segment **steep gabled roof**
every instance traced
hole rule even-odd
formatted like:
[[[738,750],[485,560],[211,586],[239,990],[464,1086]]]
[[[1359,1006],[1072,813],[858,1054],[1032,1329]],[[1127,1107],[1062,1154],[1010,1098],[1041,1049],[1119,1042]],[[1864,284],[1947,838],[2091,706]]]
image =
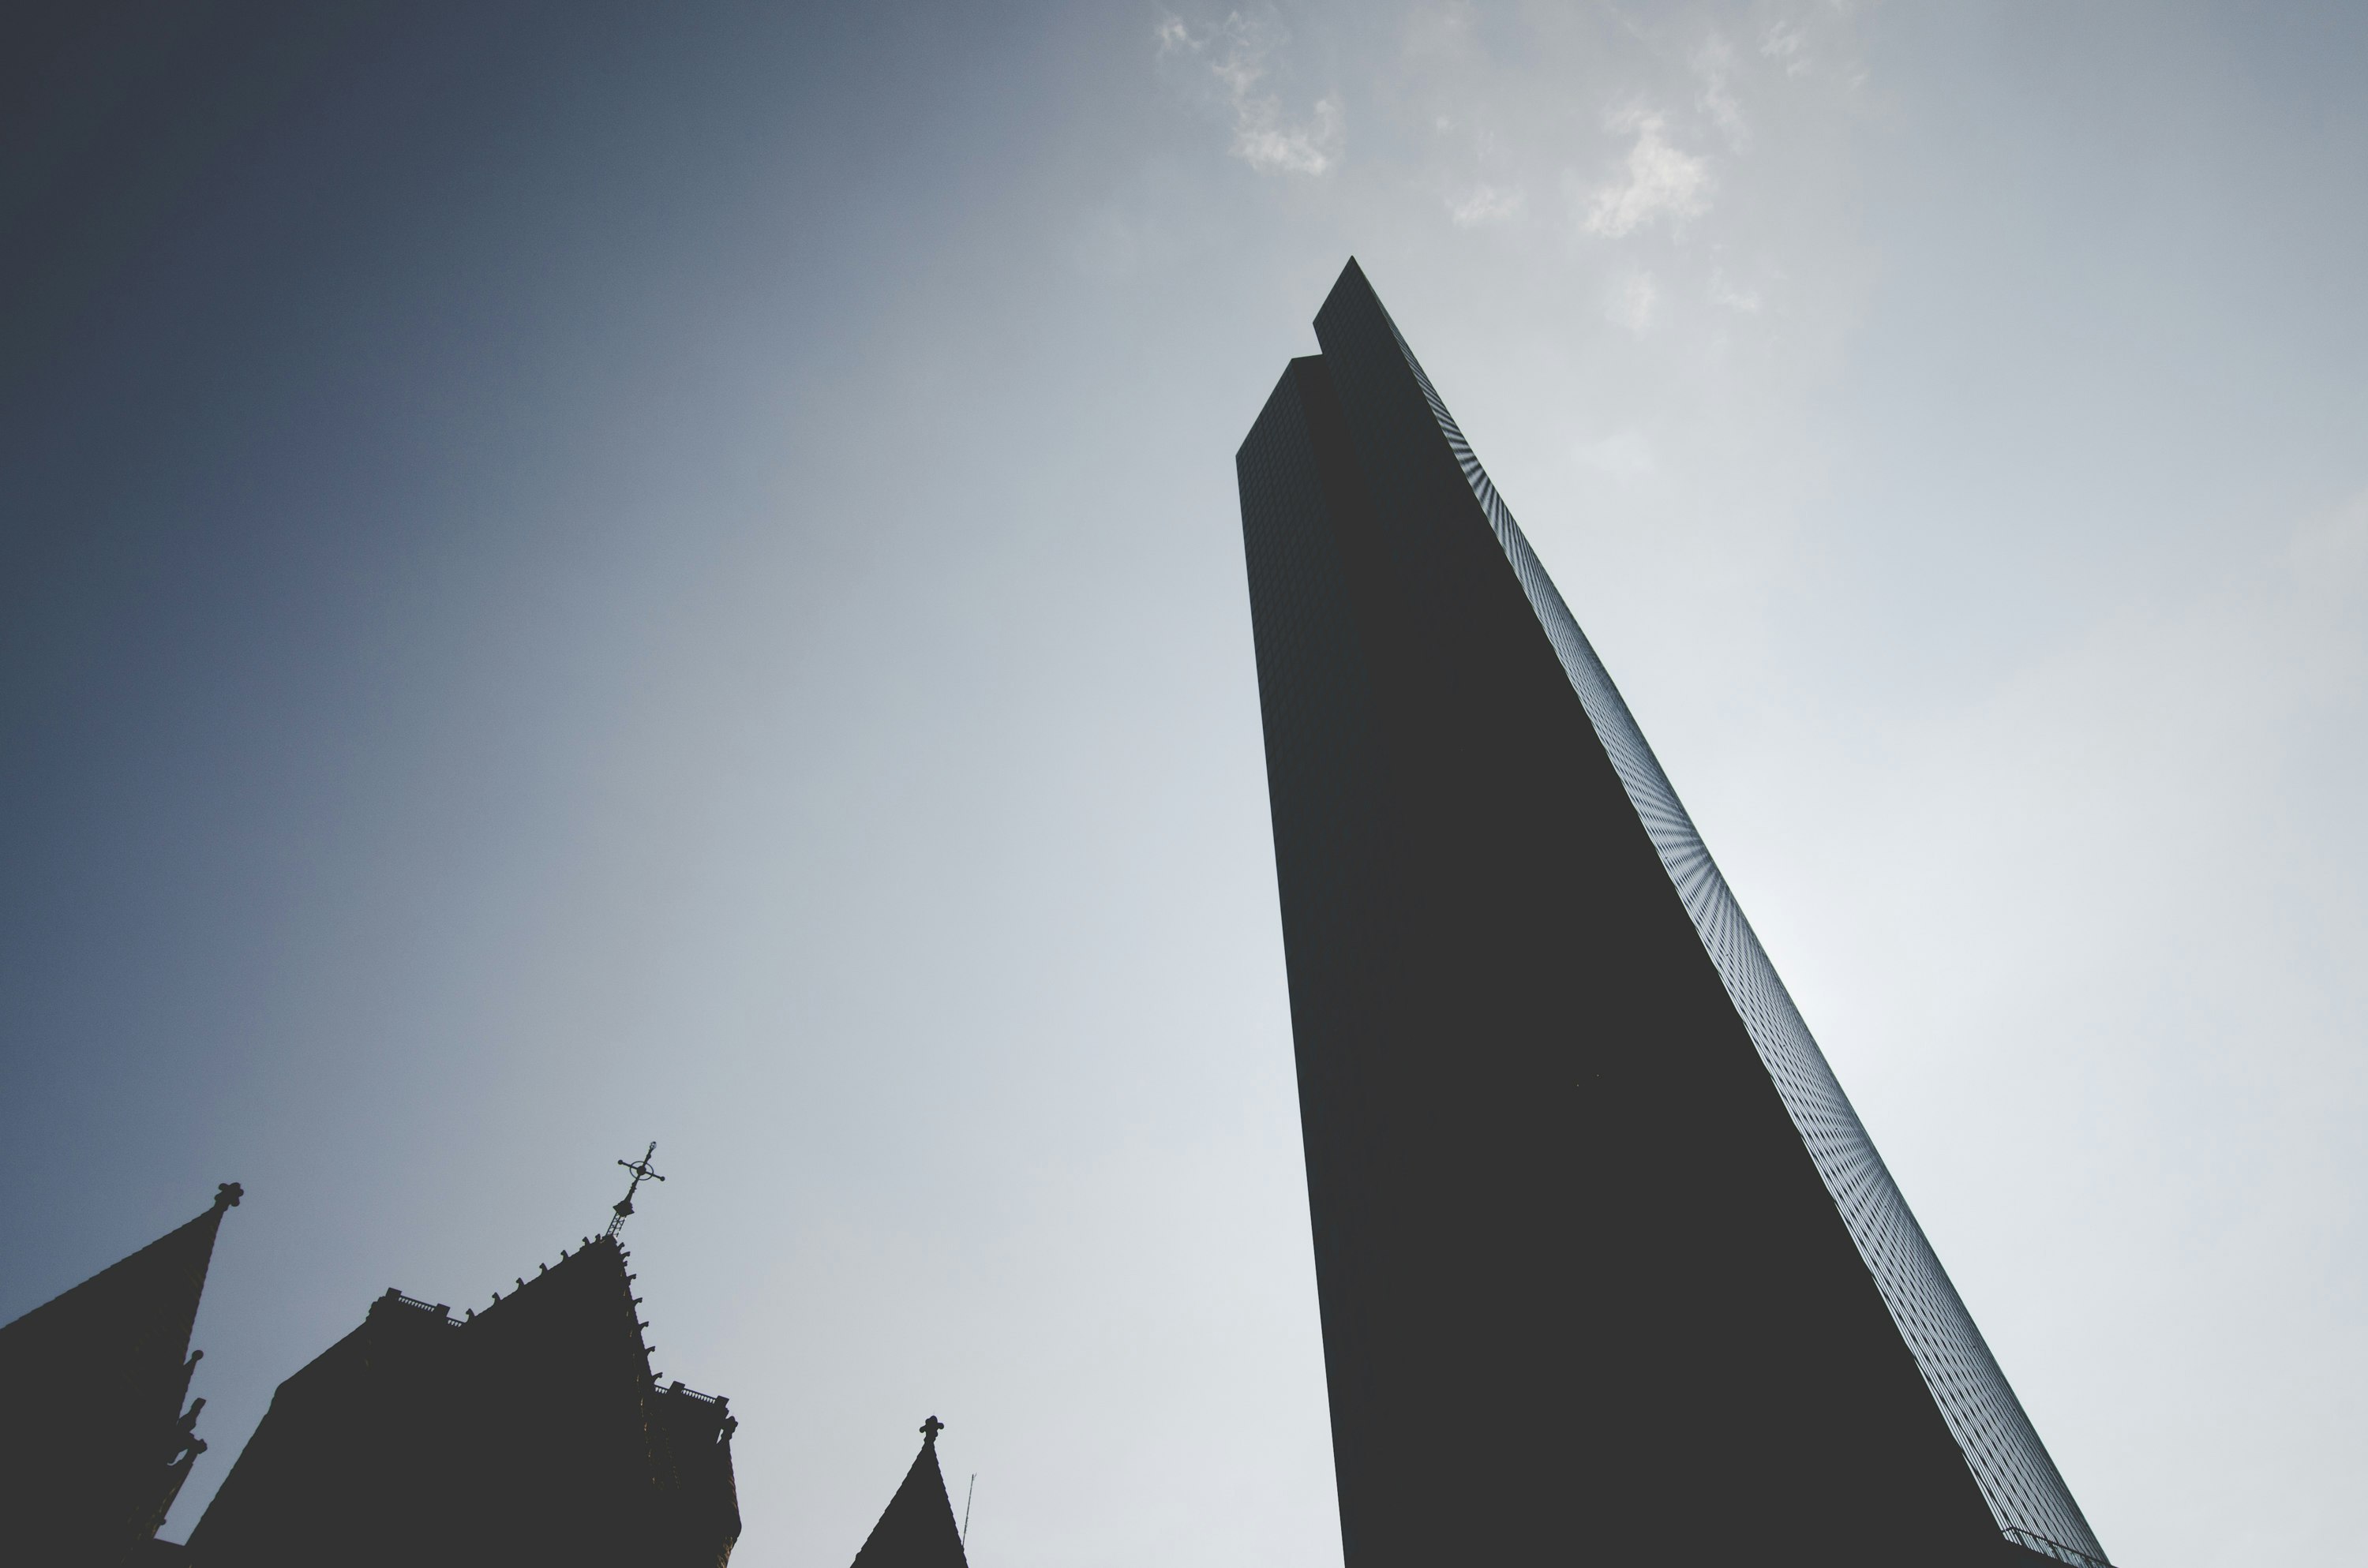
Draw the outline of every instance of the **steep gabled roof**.
[[[856,1559],[851,1568],[967,1568],[964,1546],[954,1518],[934,1447],[939,1424],[933,1415],[922,1427],[923,1447]]]
[[[237,1184],[223,1184],[209,1210],[0,1329],[0,1363],[10,1366],[12,1380],[55,1375],[91,1400],[128,1394],[136,1400],[150,1392],[148,1372],[159,1364],[178,1368],[187,1355],[222,1216],[244,1196]]]
[[[244,1195],[236,1184],[222,1184],[210,1210],[0,1329],[0,1360],[11,1385],[11,1418],[0,1430],[0,1506],[20,1547],[37,1542],[44,1562],[119,1562],[159,1525],[199,1448],[181,1412],[194,1361],[188,1350],[222,1217]]]

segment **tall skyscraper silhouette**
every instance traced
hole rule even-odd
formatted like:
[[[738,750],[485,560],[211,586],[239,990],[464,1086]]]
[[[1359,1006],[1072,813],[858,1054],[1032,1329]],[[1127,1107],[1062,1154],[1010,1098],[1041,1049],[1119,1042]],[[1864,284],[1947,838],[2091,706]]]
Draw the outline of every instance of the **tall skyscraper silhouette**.
[[[2098,1568],[2104,1555],[1592,649],[1358,266],[1351,260],[1315,321],[1322,354],[1291,361],[1237,457],[1342,1521],[1348,1568],[1576,1555],[1611,1562],[1964,1565],[2048,1561]]]

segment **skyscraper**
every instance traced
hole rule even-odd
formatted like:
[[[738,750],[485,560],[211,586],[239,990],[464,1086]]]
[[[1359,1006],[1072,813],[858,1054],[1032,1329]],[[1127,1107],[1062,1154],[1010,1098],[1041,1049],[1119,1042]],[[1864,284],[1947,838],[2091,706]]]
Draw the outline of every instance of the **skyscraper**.
[[[1349,1568],[1547,1555],[1619,1562],[1962,1565],[2046,1561],[2099,1568],[2106,1559],[1604,669],[1359,267],[1351,260],[1315,321],[1321,355],[1292,360],[1237,456],[1344,1540]]]

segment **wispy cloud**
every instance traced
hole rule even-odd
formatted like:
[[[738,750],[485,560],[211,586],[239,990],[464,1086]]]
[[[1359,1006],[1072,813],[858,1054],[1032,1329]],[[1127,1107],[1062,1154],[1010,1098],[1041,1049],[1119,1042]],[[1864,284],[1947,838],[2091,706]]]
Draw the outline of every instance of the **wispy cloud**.
[[[1708,211],[1712,181],[1707,159],[1683,152],[1668,142],[1664,118],[1656,114],[1640,114],[1622,117],[1636,135],[1625,160],[1623,177],[1589,193],[1583,226],[1590,233],[1614,238],[1623,237],[1660,217],[1679,221]]]
[[[1261,89],[1271,74],[1270,60],[1289,40],[1289,33],[1272,17],[1248,17],[1235,11],[1214,28],[1198,34],[1178,16],[1166,17],[1155,30],[1160,58],[1167,62],[1191,62],[1206,72],[1234,125],[1230,153],[1261,174],[1321,176],[1338,165],[1345,148],[1343,105],[1337,92],[1317,98],[1304,117],[1289,117],[1278,94]]]
[[[1470,228],[1508,222],[1519,216],[1525,204],[1525,194],[1518,188],[1504,188],[1484,184],[1475,187],[1460,199],[1450,199],[1448,206],[1452,221],[1458,228]]]
[[[1706,290],[1712,302],[1725,308],[1747,314],[1757,313],[1762,307],[1762,295],[1759,289],[1739,285],[1731,280],[1723,270],[1713,269]]]
[[[1762,40],[1761,53],[1780,62],[1788,75],[1799,75],[1811,69],[1811,59],[1808,52],[1808,35],[1805,26],[1797,19],[1783,19],[1770,26]]]
[[[1329,96],[1315,102],[1310,120],[1295,124],[1284,124],[1274,111],[1271,99],[1247,107],[1243,123],[1237,128],[1231,152],[1262,173],[1324,174],[1339,159],[1344,141],[1339,99]]]
[[[1753,136],[1734,87],[1738,72],[1733,47],[1724,36],[1713,33],[1693,57],[1693,70],[1702,85],[1697,100],[1703,114],[1734,152],[1741,153],[1748,149]]]
[[[1656,312],[1660,293],[1658,282],[1651,272],[1638,271],[1628,276],[1615,290],[1606,312],[1608,319],[1641,336],[1651,328]]]

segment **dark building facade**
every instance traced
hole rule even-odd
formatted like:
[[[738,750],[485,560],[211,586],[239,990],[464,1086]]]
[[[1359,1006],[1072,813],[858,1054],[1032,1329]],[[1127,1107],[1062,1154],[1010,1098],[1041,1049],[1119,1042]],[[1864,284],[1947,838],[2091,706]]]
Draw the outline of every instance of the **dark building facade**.
[[[193,1435],[202,1399],[182,1408],[200,1353],[188,1346],[222,1215],[242,1199],[240,1187],[222,1183],[210,1210],[0,1329],[0,1365],[7,1375],[7,1405],[0,1425],[0,1561],[68,1568],[104,1568],[171,1557],[171,1548],[153,1539],[205,1444]]]
[[[725,1402],[654,1379],[625,1250],[606,1235],[543,1267],[484,1311],[461,1314],[390,1291],[372,1305],[362,1324],[286,1381],[188,1541],[189,1562],[211,1568],[277,1568],[304,1563],[505,1565],[561,1562],[586,1568],[722,1568],[741,1529],[729,1443],[735,1426]]]
[[[855,1560],[851,1568],[966,1568],[965,1546],[961,1527],[957,1527],[935,1448],[936,1437],[942,1426],[933,1415],[920,1428],[925,1442]]]
[[[1397,329],[1352,260],[1315,319],[1321,355],[1291,361],[1237,457],[1343,1530],[1348,1568],[1545,1556],[1612,1562],[1967,1565],[2048,1561],[2100,1568],[2105,1557],[1610,679]]]

